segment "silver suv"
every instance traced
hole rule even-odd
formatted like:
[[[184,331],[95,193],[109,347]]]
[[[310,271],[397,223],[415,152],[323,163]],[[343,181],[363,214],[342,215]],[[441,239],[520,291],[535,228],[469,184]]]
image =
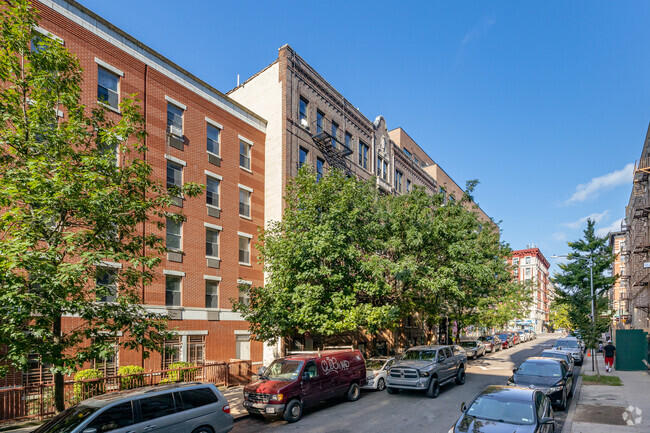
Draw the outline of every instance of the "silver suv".
[[[458,384],[465,384],[465,367],[467,360],[466,352],[459,346],[428,345],[430,346],[417,346],[407,350],[400,359],[396,361],[389,370],[386,383],[388,393],[393,394],[398,393],[400,389],[423,390],[428,397],[435,398],[439,395],[440,386],[453,380]]]
[[[153,386],[106,394],[91,398],[67,409],[33,432],[36,433],[96,433],[107,432],[120,433],[158,431],[168,433],[224,433],[233,429],[233,420],[227,400],[213,384],[195,382],[167,385]]]
[[[574,361],[576,365],[583,365],[584,355],[583,349],[578,339],[573,337],[565,337],[556,341],[553,347],[554,350],[560,350],[570,352],[573,357]]]

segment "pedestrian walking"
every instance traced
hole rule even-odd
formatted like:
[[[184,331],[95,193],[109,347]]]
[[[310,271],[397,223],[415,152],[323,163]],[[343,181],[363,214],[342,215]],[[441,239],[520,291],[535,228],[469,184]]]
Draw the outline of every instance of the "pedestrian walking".
[[[616,349],[611,340],[608,340],[606,345],[603,348],[603,353],[605,362],[606,372],[611,372],[614,360]]]

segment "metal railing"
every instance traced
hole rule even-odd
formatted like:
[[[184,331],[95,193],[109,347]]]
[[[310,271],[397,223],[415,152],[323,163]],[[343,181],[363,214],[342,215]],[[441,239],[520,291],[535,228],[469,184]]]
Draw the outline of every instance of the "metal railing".
[[[120,375],[77,381],[64,381],[64,400],[66,408],[95,395],[166,383],[201,381],[212,383],[218,386],[225,386],[246,384],[250,382],[252,375],[251,361],[234,361],[232,362],[215,362],[202,365],[166,370],[152,371],[129,375]],[[41,383],[36,385],[12,387],[0,389],[0,423],[32,418],[42,418],[55,413],[54,398],[54,383]]]

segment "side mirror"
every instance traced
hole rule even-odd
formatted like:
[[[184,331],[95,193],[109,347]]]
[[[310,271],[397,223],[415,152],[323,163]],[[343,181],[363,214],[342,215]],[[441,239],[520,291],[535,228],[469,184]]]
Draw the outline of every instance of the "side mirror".
[[[257,374],[258,376],[262,376],[266,370],[266,367],[262,366],[258,369]]]
[[[462,412],[464,413],[467,409],[466,403],[464,402],[462,402],[460,407],[461,411]]]
[[[549,417],[545,417],[540,420],[540,424],[543,425],[549,424],[552,425],[554,424],[554,419]]]

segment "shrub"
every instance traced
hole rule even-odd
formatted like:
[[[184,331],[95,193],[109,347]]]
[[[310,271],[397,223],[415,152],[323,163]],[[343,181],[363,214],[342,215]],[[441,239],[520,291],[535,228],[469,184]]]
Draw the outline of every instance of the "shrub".
[[[180,370],[188,367],[195,367],[194,363],[180,361],[174,363],[169,366],[169,370],[166,375],[160,382],[161,384],[187,381],[191,381],[195,379],[196,373],[199,369],[197,368],[190,369]]]
[[[74,381],[83,381],[85,380],[100,379],[95,381],[75,383],[73,387],[74,397],[74,401],[77,402],[105,393],[105,382],[102,380],[104,376],[102,371],[94,369],[79,370],[74,376]]]
[[[143,387],[145,383],[144,375],[143,375],[145,369],[139,366],[132,365],[120,367],[117,372],[119,376],[125,376],[120,378],[120,389],[124,389],[123,390],[136,388]]]

